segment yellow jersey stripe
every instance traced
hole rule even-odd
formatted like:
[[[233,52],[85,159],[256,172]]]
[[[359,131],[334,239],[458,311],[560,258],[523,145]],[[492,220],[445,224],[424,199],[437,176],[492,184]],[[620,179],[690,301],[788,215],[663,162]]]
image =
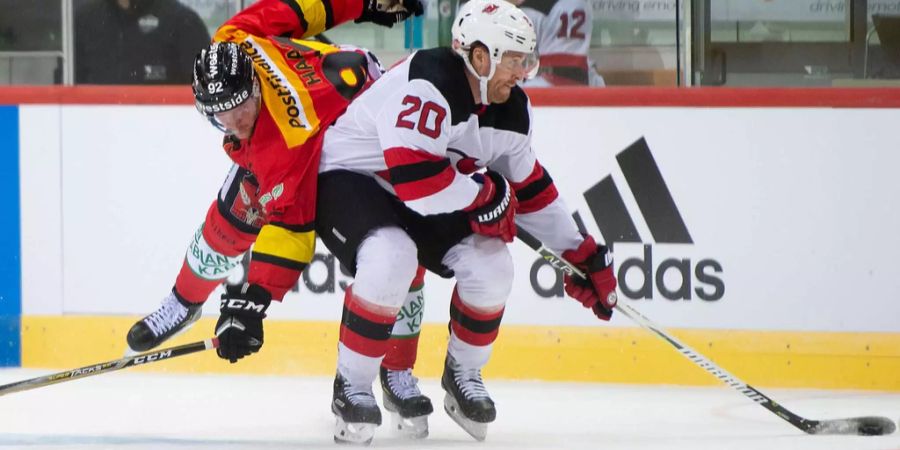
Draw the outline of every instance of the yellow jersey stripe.
[[[325,31],[329,21],[325,7],[321,0],[287,0],[298,5],[303,14],[302,18],[306,20],[307,26],[304,36],[313,36]]]
[[[310,48],[309,49],[317,51],[323,54],[327,54],[332,53],[339,51],[339,49],[333,45],[328,44],[317,41],[294,39],[289,40],[299,46]]]
[[[289,149],[305,143],[311,135],[318,131],[320,123],[308,91],[303,88],[305,84],[298,75],[281,57],[280,52],[274,44],[267,40],[258,40],[250,37],[241,44],[244,49],[251,57],[260,80],[262,97],[267,109],[281,132]]]
[[[271,224],[267,224],[261,229],[253,248],[254,253],[270,255],[278,258],[307,264],[311,261],[314,254],[315,246],[315,231],[296,232]]]
[[[244,31],[233,25],[224,25],[218,29],[213,37],[213,42],[226,42],[231,41],[240,43],[245,40],[249,35]]]

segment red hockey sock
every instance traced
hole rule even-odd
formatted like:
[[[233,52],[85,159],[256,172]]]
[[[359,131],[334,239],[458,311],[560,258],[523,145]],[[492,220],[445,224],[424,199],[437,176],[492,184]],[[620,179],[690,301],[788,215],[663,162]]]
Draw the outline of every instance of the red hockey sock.
[[[351,286],[346,289],[340,332],[340,342],[349,349],[359,354],[374,358],[383,357],[387,351],[392,328],[396,319],[396,314],[385,314],[373,311],[364,305],[365,300],[359,298],[354,295]]]
[[[242,232],[229,223],[220,213],[214,201],[208,211],[205,222],[192,239],[175,283],[175,291],[183,299],[192,303],[204,303],[212,291],[227,278],[228,273],[239,261],[240,256],[248,249],[255,239],[254,235]]]
[[[474,346],[486,346],[492,344],[498,335],[500,323],[505,309],[490,313],[485,313],[477,311],[465,304],[459,295],[458,290],[454,287],[450,308],[450,325],[453,332],[461,341]]]

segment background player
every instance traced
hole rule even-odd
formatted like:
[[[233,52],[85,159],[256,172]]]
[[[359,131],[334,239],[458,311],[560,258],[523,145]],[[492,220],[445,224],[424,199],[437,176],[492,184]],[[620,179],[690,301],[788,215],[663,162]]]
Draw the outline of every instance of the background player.
[[[523,83],[527,87],[566,86],[580,85],[587,86],[590,80],[589,71],[594,70],[589,63],[588,56],[592,35],[593,18],[591,5],[585,0],[525,0],[518,3],[523,12],[532,20],[537,36],[537,48],[540,55],[540,72],[538,76]]]

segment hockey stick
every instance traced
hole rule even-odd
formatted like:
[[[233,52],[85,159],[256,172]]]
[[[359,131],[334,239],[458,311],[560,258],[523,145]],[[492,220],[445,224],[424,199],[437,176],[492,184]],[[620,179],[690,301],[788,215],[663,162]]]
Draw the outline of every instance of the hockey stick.
[[[885,417],[869,416],[842,419],[822,420],[807,419],[797,415],[720,367],[704,356],[668,333],[631,307],[619,301],[614,308],[642,327],[648,330],[678,350],[682,355],[726,384],[804,432],[817,435],[830,434],[886,435],[894,432],[897,425],[890,419]],[[586,274],[545,246],[536,238],[518,226],[517,233],[519,239],[536,251],[553,267],[571,276],[576,276],[586,279]]]
[[[24,391],[72,380],[114,371],[194,353],[218,347],[219,343],[217,337],[206,340],[126,357],[118,360],[95,364],[53,374],[20,381],[0,386],[0,396],[16,392]]]

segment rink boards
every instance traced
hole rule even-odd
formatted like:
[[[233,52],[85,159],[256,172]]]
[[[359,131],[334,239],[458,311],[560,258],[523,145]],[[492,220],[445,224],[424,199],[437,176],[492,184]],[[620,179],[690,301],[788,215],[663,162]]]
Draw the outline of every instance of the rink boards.
[[[534,95],[534,148],[568,204],[591,232],[614,244],[622,299],[753,385],[900,390],[900,268],[895,255],[900,252],[896,131],[900,94],[894,90],[653,90],[611,89]],[[17,130],[4,120],[4,140],[18,143],[20,204],[21,263],[11,256],[4,267],[21,269],[21,302],[8,290],[2,304],[10,356],[19,353],[24,367],[68,367],[119,357],[127,329],[138,315],[151,311],[171,286],[188,243],[230,166],[219,146],[220,135],[192,109],[185,88],[98,90],[0,90],[0,103],[24,103],[0,110],[17,118]],[[489,373],[496,377],[649,383],[711,384],[715,381],[622,316],[601,324],[576,303],[562,296],[559,278],[523,244],[512,245],[517,277]],[[157,369],[214,372],[326,374],[333,371],[343,287],[350,281],[320,244],[317,259],[285,302],[270,309],[264,352],[238,365],[223,364],[210,355],[159,364]],[[424,376],[437,376],[445,346],[449,282],[431,276],[426,283],[425,325],[418,368]],[[217,307],[209,302],[205,320],[180,341],[211,334]],[[19,203],[11,188],[6,190],[6,207]]]

